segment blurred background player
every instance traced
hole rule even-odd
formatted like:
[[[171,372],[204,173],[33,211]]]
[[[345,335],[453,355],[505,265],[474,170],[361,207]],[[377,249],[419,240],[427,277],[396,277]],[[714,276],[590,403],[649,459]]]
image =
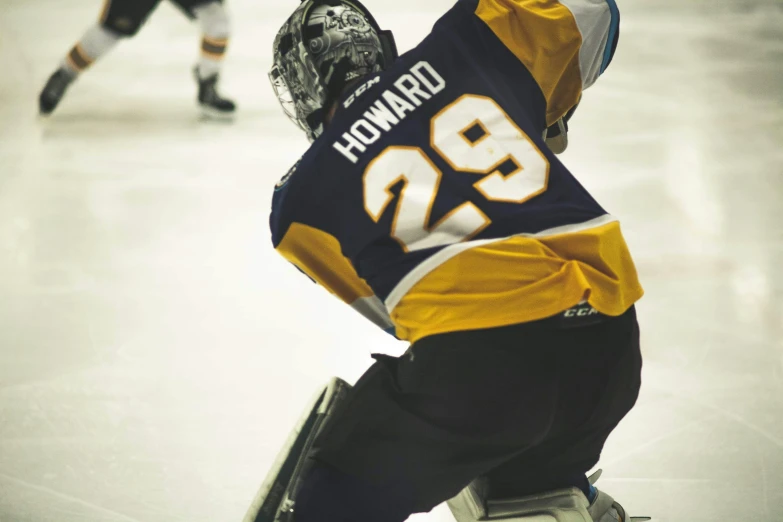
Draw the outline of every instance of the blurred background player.
[[[39,97],[40,112],[46,116],[57,107],[69,85],[85,70],[109,51],[123,38],[134,36],[162,0],[106,0],[98,22],[90,27],[66,55],[58,68],[48,80]],[[194,74],[198,87],[197,101],[206,115],[229,116],[235,112],[235,102],[222,97],[217,90],[221,67],[230,36],[230,23],[222,0],[172,0],[189,18],[197,20],[202,28],[201,53]]]

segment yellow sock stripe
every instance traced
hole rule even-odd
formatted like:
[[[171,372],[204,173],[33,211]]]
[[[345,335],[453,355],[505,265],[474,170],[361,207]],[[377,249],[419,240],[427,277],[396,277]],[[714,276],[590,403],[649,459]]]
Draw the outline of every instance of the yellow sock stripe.
[[[202,41],[218,46],[227,46],[229,39],[228,37],[211,37],[205,34]]]
[[[88,54],[84,50],[81,46],[81,44],[77,43],[74,48],[81,58],[89,65],[90,65],[96,60]]]
[[[70,52],[67,56],[66,54],[65,60],[71,68],[78,72],[81,72],[81,70],[73,61],[70,56]]]
[[[106,18],[110,9],[111,4],[113,0],[104,0],[104,3],[99,20],[100,23],[104,23],[106,22]]]
[[[225,58],[225,54],[218,54],[210,53],[202,51],[202,57],[215,61],[221,61]]]
[[[83,50],[79,44],[76,44],[71,50],[68,54],[67,58],[69,62],[76,70],[80,71],[85,69],[91,65],[94,60],[87,55]]]
[[[227,43],[217,44],[210,42],[205,37],[202,41],[201,49],[202,53],[212,57],[222,57],[226,53]]]

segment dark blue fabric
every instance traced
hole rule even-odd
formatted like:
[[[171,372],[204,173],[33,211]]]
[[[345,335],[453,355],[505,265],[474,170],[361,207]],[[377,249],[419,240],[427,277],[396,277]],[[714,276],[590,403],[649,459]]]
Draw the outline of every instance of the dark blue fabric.
[[[420,44],[400,58],[346,108],[341,104],[331,123],[275,192],[270,223],[274,246],[281,242],[292,223],[300,223],[326,232],[338,239],[343,254],[380,299],[384,300],[409,272],[444,246],[407,252],[390,235],[397,208],[401,183],[392,188],[395,198],[375,223],[365,209],[363,177],[368,164],[391,145],[420,148],[443,175],[429,215],[429,227],[463,203],[471,202],[491,220],[491,224],[476,235],[475,239],[500,238],[522,233],[535,233],[560,226],[588,221],[607,213],[548,148],[541,137],[546,125],[546,102],[540,88],[528,70],[475,13],[478,0],[461,0],[436,23],[432,32]],[[541,151],[550,163],[547,191],[521,204],[489,200],[473,187],[480,175],[455,169],[431,147],[431,119],[466,93],[493,99]],[[414,66],[423,61],[428,63],[446,80],[446,87],[411,113],[360,154],[355,164],[334,149],[335,142],[345,143],[343,136],[387,91],[396,92],[394,84]]]
[[[355,384],[342,406],[312,445],[312,457],[326,467],[306,480],[301,499],[307,522],[318,520],[322,522],[401,522],[412,512],[425,512],[452,497],[477,477],[485,477],[491,498],[510,498],[576,486],[590,497],[590,486],[584,475],[597,464],[606,438],[635,402],[640,387],[641,361],[638,326],[633,308],[624,315],[595,325],[558,330],[548,322],[530,323],[501,328],[434,335],[415,343],[408,354],[400,358],[376,354],[376,362]]]
[[[412,493],[399,485],[384,487],[372,484],[324,465],[316,465],[305,481],[297,495],[293,522],[404,522],[414,511]],[[518,492],[518,496],[571,487],[578,487],[592,503],[597,493],[584,475],[576,474],[564,477],[558,482],[542,485],[535,490]]]
[[[407,519],[413,511],[412,493],[399,486],[388,486],[384,487],[367,482],[324,465],[316,465],[297,494],[294,518],[295,522],[401,522]]]

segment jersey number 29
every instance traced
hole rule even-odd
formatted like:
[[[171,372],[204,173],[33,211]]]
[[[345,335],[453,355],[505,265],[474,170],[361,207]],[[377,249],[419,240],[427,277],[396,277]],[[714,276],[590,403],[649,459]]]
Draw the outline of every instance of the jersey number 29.
[[[549,172],[549,163],[546,157],[495,101],[486,97],[468,94],[462,96],[434,116],[431,123],[430,145],[455,170],[482,175],[481,179],[472,185],[488,200],[520,204],[546,190]],[[368,164],[363,177],[365,210],[376,223],[394,198],[391,188],[402,180],[403,184],[392,223],[391,236],[400,243],[406,252],[415,251],[464,241],[474,236],[492,222],[474,203],[466,202],[453,209],[431,226],[430,216],[443,174],[420,147],[390,146]],[[510,162],[515,170],[505,175],[498,170]]]

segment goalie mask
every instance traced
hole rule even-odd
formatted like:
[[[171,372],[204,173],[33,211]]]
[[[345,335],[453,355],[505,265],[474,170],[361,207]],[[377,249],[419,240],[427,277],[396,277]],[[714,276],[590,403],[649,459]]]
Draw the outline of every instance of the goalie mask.
[[[274,64],[269,74],[270,80],[280,103],[288,117],[306,132],[312,142],[323,132],[325,120],[330,104],[335,101],[348,83],[363,76],[386,69],[398,56],[391,31],[382,31],[371,15],[357,0],[305,0],[286,22],[276,36],[274,44]]]

